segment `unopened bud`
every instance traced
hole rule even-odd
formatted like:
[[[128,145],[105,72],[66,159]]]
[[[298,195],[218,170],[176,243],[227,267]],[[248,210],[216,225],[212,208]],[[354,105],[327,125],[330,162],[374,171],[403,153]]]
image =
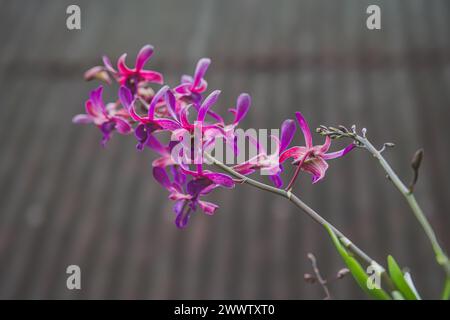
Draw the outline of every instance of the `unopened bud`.
[[[411,167],[416,171],[419,169],[423,158],[424,150],[422,149],[420,149],[416,151],[412,159],[411,163]]]
[[[103,81],[109,84],[111,83],[111,80],[108,73],[106,71],[104,67],[100,66],[96,66],[91,68],[84,73],[84,78],[86,81],[90,81],[94,79],[99,79],[97,80]]]
[[[315,283],[317,279],[312,275],[308,273],[305,273],[304,275],[304,279],[307,283],[311,283],[311,284]]]

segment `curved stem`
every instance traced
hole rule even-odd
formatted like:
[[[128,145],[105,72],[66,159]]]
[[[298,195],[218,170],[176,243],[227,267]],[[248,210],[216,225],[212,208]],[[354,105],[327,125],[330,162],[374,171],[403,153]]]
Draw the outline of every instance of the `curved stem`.
[[[418,203],[414,195],[400,179],[379,151],[365,138],[357,136],[356,140],[363,144],[366,148],[379,162],[396,188],[400,191],[407,201],[408,204],[412,210],[425,232],[430,241],[436,256],[438,263],[443,266],[448,276],[450,276],[450,267],[448,258],[439,244],[436,236],[431,226]]]
[[[442,266],[446,274],[446,286],[450,286],[450,261],[438,241],[434,231],[418,203],[413,193],[400,179],[382,155],[380,151],[375,148],[367,138],[355,135],[352,137],[363,146],[377,159],[389,178],[395,186],[405,198],[416,218],[419,222],[432,245],[438,264]],[[450,287],[449,289],[443,291],[450,291]]]
[[[270,192],[280,196],[286,198],[299,208],[305,212],[308,216],[321,225],[326,226],[331,229],[332,229],[344,246],[348,249],[361,261],[369,265],[377,265],[381,267],[384,274],[385,269],[352,242],[341,232],[335,227],[302,201],[295,195],[289,191],[279,189],[250,178],[239,173],[216,159],[209,154],[205,152],[203,156],[214,165],[238,179],[244,183],[248,184],[262,190]]]

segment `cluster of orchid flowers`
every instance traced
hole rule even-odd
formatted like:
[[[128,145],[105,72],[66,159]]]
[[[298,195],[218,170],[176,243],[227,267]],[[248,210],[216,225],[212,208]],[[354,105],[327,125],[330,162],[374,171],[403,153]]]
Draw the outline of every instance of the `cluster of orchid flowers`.
[[[233,116],[233,121],[227,125],[222,117],[210,108],[216,104],[220,94],[218,89],[205,96],[208,85],[205,79],[205,74],[210,64],[210,59],[202,58],[198,62],[193,76],[183,75],[180,84],[172,88],[165,85],[163,75],[158,72],[143,68],[154,52],[152,45],[145,45],[138,54],[133,68],[126,66],[126,53],[119,57],[116,70],[107,56],[103,57],[103,66],[95,66],[85,73],[86,80],[97,79],[111,85],[114,81],[119,84],[118,97],[115,102],[105,103],[102,96],[103,85],[93,90],[85,104],[86,114],[76,115],[72,121],[76,123],[94,123],[102,132],[102,144],[106,145],[114,132],[124,135],[134,132],[138,151],[148,148],[160,155],[152,164],[154,177],[169,193],[169,199],[174,200],[175,224],[180,228],[185,227],[192,214],[199,208],[206,214],[211,215],[217,210],[218,205],[204,200],[204,197],[217,188],[233,188],[239,181],[226,174],[205,169],[204,151],[212,147],[221,138],[235,153],[239,152],[236,142],[235,129],[246,115],[251,105],[251,97],[245,93],[240,94],[234,108],[229,109]],[[300,170],[311,174],[313,183],[320,181],[324,176],[328,167],[327,160],[343,156],[355,147],[353,143],[339,151],[328,153],[332,140],[327,136],[323,145],[313,145],[311,132],[306,121],[300,112],[295,112],[296,119],[305,139],[305,145],[289,147],[296,132],[295,120],[287,119],[282,123],[280,138],[274,137],[276,144],[275,150],[271,155],[258,146],[258,155],[232,167],[235,172],[246,176],[265,169],[276,188],[280,188],[284,185],[280,175],[283,171],[283,163],[290,159],[296,170],[287,188],[290,190]],[[199,126],[201,131],[200,157],[193,163],[186,160],[187,148],[191,148],[191,139]],[[163,142],[161,132],[169,132],[170,141]],[[189,112],[196,112],[196,120],[193,124],[189,119]],[[151,86],[160,85],[160,89],[155,92]]]

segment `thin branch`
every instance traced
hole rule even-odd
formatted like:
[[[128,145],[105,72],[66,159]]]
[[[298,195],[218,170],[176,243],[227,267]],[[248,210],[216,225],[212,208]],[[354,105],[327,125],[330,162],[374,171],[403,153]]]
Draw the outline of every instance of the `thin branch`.
[[[328,300],[331,299],[330,291],[329,290],[327,286],[327,280],[323,279],[323,278],[320,273],[320,271],[317,265],[317,262],[315,257],[312,253],[308,253],[307,257],[310,259],[313,270],[315,274],[316,279],[323,289],[325,294],[325,296],[324,300]]]

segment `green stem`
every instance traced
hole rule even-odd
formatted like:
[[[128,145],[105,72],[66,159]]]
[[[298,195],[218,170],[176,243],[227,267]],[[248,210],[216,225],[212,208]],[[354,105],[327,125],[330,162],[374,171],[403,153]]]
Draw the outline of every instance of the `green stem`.
[[[446,276],[446,287],[447,297],[448,299],[450,288],[450,261],[438,241],[434,231],[423,212],[416,199],[413,193],[400,179],[382,155],[381,152],[374,147],[367,138],[356,135],[353,138],[366,148],[379,162],[389,178],[395,186],[405,198],[412,211],[422,227],[431,244],[435,254],[437,263],[444,269]]]
[[[216,166],[244,183],[248,184],[262,190],[270,192],[285,198],[292,202],[292,203],[305,212],[308,216],[321,225],[326,226],[333,230],[343,245],[348,249],[361,261],[369,265],[378,265],[383,270],[383,274],[386,274],[384,268],[359,248],[352,242],[341,232],[335,227],[297,197],[292,192],[277,188],[260,182],[243,175],[237,172],[205,152],[204,155],[206,159]]]
[[[450,297],[450,279],[448,278],[447,278],[445,283],[444,288],[442,295],[442,300],[448,300]]]

